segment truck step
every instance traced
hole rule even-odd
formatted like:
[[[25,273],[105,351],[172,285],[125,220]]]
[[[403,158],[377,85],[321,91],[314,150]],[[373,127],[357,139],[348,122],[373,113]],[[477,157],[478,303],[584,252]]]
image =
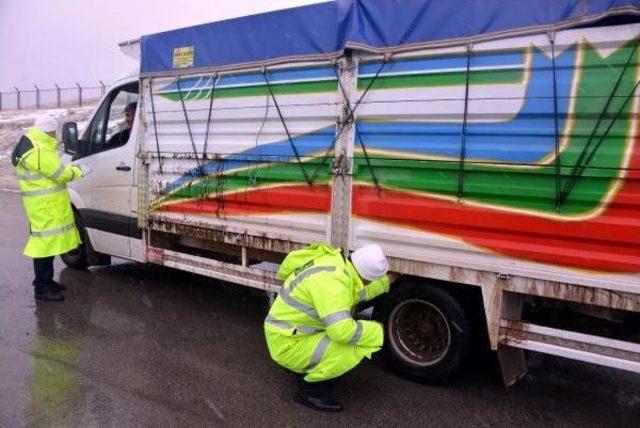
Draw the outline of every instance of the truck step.
[[[230,282],[236,283],[252,287],[275,292],[279,291],[282,284],[276,277],[275,273],[268,266],[263,269],[224,262],[207,258],[154,247],[148,247],[147,258],[149,262],[183,270]]]
[[[640,344],[552,328],[529,323],[502,319],[500,325],[499,345],[535,351],[543,353],[630,371],[640,373]]]

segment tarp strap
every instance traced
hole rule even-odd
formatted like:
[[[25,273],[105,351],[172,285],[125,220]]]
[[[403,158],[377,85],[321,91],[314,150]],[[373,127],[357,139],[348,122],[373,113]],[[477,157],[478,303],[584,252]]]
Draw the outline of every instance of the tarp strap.
[[[215,158],[217,163],[215,175],[216,181],[215,195],[216,205],[216,216],[219,217],[222,212],[224,215],[225,206],[224,195],[224,191],[226,183],[226,176],[224,171],[225,167],[225,159],[219,156]]]
[[[338,129],[331,143],[328,147],[311,177],[311,181],[314,182],[324,165],[326,161],[329,157],[342,133],[349,124],[353,123],[355,112],[370,89],[386,65],[390,60],[390,56],[385,55],[384,59],[382,63],[372,79],[370,81],[360,97],[358,99],[353,107],[354,108],[349,108],[349,113],[346,119]],[[337,82],[340,82],[339,77]]]
[[[212,88],[211,89],[209,106],[208,110],[207,123],[205,134],[204,144],[203,149],[203,160],[207,158],[207,147],[210,128],[211,119],[212,115],[213,102],[215,94],[216,86],[216,74],[212,74],[211,79]]]
[[[270,106],[270,98],[269,94],[266,94],[265,101],[265,108],[263,117],[260,126],[256,135],[255,144],[257,150],[260,138],[268,117],[269,110]],[[257,172],[261,162],[260,158],[258,154],[256,154],[255,159],[255,164],[253,169],[249,178],[249,184],[252,188],[257,186]]]
[[[555,45],[555,33],[551,32],[550,31],[549,36],[551,50],[552,64],[553,91],[554,111],[554,121],[555,143],[555,175],[556,189],[555,196],[556,194],[555,203],[556,211],[559,211],[560,207],[561,181],[561,170],[560,147],[559,125],[558,120],[558,108],[556,64]]]
[[[208,158],[208,153],[207,153],[209,133],[210,133],[213,104],[214,98],[215,97],[216,83],[217,78],[216,73],[213,73],[210,78],[211,85],[212,85],[209,96],[209,103],[205,135],[202,156],[203,162],[203,166],[201,171],[201,175],[204,175],[204,164]],[[210,184],[211,184],[209,179],[204,179],[200,182],[203,187],[203,195],[207,196],[210,192]],[[197,204],[200,208],[203,199],[198,199]],[[220,203],[217,204],[216,214],[218,214],[220,207]],[[217,176],[215,180],[220,180]]]
[[[558,205],[560,209],[566,201],[578,180],[592,159],[602,142],[608,135],[609,132],[622,113],[628,102],[633,96],[640,83],[640,81],[637,82],[632,90],[625,98],[621,106],[604,133],[600,136],[593,149],[589,151],[598,129],[605,115],[606,115],[611,102],[615,96],[621,81],[637,51],[638,43],[636,42],[630,55],[615,85],[606,102],[603,110],[600,114],[595,126],[571,172],[568,182],[564,187],[560,196]]]
[[[380,186],[379,181],[375,173],[373,166],[369,157],[361,134],[358,129],[357,124],[355,124],[355,134],[358,139],[360,145],[366,162],[370,172],[372,180],[376,188],[378,195],[380,195],[382,191],[382,187]],[[339,87],[347,106],[349,112],[349,117],[353,117],[352,108],[345,89],[340,79],[337,68],[337,65],[334,65],[333,70],[338,82]]]
[[[192,132],[190,122],[186,108],[183,95],[180,83],[182,78],[178,77],[176,81],[178,92],[179,97],[181,102],[181,105],[185,119],[186,124],[192,147],[195,158],[196,163],[201,176],[204,176],[204,171],[202,165],[199,160],[198,155],[197,149],[195,143]]]
[[[159,168],[160,175],[164,174],[163,173],[162,166],[162,159],[160,154],[159,137],[158,139],[157,123],[155,110],[153,90],[153,79],[149,79],[149,89],[150,99],[152,114],[154,130],[156,146]]]
[[[262,74],[270,95],[273,101],[289,142],[293,151],[303,176],[308,185],[312,187],[312,182],[309,177],[305,169],[298,151],[294,143],[287,126],[281,110],[279,105],[276,99],[271,85],[268,78],[266,69],[262,69]]]
[[[469,97],[470,75],[471,50],[472,45],[468,43],[466,53],[466,62],[465,85],[465,93],[463,113],[463,121],[461,133],[461,137],[460,156],[458,174],[458,191],[457,193],[458,201],[461,201],[464,191],[464,171],[466,156],[466,139],[467,133],[468,111]]]

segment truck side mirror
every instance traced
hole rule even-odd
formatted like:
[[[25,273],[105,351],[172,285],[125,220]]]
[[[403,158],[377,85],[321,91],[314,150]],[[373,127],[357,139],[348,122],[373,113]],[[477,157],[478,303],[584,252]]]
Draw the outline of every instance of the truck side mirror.
[[[65,152],[69,154],[76,154],[78,150],[78,133],[77,124],[74,122],[67,122],[63,124],[62,134],[62,138]]]

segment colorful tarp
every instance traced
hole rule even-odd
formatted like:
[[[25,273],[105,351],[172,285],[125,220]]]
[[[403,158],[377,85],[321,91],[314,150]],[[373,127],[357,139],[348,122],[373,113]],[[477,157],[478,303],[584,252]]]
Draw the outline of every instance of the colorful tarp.
[[[584,25],[606,18],[640,14],[640,0],[455,0],[339,0],[323,3],[205,24],[141,37],[141,73],[166,73],[181,69],[221,69],[246,65],[266,65],[280,62],[327,58],[339,55],[345,48],[355,48],[374,52],[391,51],[422,46],[448,45]]]

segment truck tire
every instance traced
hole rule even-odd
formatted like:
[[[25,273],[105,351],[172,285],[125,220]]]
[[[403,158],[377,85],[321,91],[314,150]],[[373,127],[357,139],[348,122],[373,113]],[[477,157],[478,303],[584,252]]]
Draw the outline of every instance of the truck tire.
[[[79,232],[82,242],[77,248],[67,253],[61,255],[61,258],[66,266],[78,270],[85,270],[89,265],[88,261],[87,246],[88,238],[80,217],[78,213],[74,210],[74,215],[76,226]]]
[[[462,305],[450,293],[439,287],[425,284],[405,283],[392,286],[391,292],[375,306],[373,317],[385,325],[385,340],[383,348],[383,358],[399,374],[416,381],[433,384],[444,383],[461,370],[469,354],[472,340],[469,316]]]

